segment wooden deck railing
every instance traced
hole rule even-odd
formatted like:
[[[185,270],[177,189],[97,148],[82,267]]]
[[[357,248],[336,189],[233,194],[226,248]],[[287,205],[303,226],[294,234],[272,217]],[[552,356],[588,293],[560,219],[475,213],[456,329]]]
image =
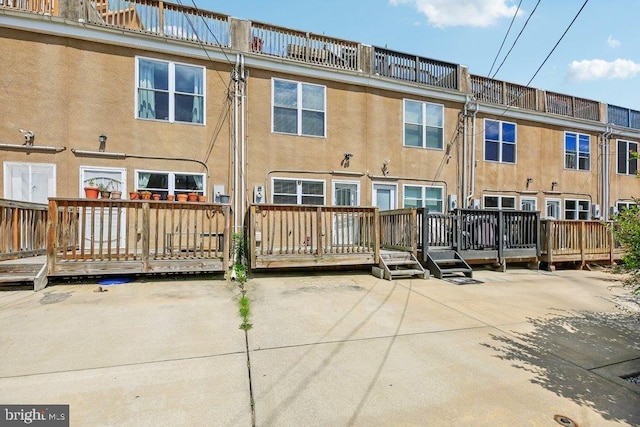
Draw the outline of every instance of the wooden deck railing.
[[[47,205],[0,199],[0,260],[15,259],[28,256],[43,255],[46,250],[46,233]]]
[[[19,11],[50,15],[57,15],[57,2],[54,0],[4,0],[0,2],[0,9],[10,9]]]
[[[246,222],[251,262],[251,268],[293,267],[370,264],[377,263],[379,254],[378,213],[377,208],[360,207],[285,205],[251,205]]]
[[[67,199],[55,199],[49,200],[49,213],[47,255],[49,276],[68,275],[223,271],[229,266],[230,224],[230,209],[228,205],[183,202]]]
[[[531,87],[519,85],[476,75],[470,75],[471,85],[471,91],[476,98],[480,101],[532,110],[536,110],[537,106],[536,89]]]
[[[251,22],[251,35],[252,39],[251,48],[252,52],[257,53],[302,61],[308,63],[350,70],[360,70],[360,51],[358,43],[272,25],[258,22]]]
[[[548,263],[549,265],[560,262],[579,262],[583,265],[590,261],[594,262],[598,261],[612,263],[622,257],[624,250],[615,242],[612,222],[594,221],[542,220],[541,225],[543,237],[541,255],[541,261]]]
[[[552,92],[546,92],[545,97],[546,111],[553,114],[579,118],[595,121],[599,121],[600,113],[599,102]]]
[[[382,211],[379,213],[380,219],[380,243],[382,248],[409,251],[417,255],[419,240],[419,223],[418,212],[416,209],[407,208],[390,211]]]
[[[374,47],[374,56],[373,73],[382,76],[388,77],[399,80],[409,81],[432,86],[450,89],[459,89],[458,65],[445,62],[389,50],[384,48]]]

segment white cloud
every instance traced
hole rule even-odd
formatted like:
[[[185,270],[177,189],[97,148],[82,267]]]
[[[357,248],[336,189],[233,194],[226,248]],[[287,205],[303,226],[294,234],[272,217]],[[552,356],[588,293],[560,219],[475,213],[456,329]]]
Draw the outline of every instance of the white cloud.
[[[437,27],[462,26],[483,27],[493,26],[500,18],[512,17],[517,9],[517,5],[507,5],[512,2],[508,0],[389,0],[390,4],[396,6],[400,4],[409,4],[414,5],[419,12],[425,14],[430,25]],[[520,10],[518,14],[523,13]]]
[[[640,65],[631,60],[623,59],[617,59],[610,62],[599,59],[590,60],[572,61],[569,65],[567,73],[567,79],[573,81],[584,81],[604,79],[626,79],[635,77],[640,71]]]
[[[607,43],[611,48],[615,48],[619,46],[620,46],[620,41],[613,38],[612,35],[609,35],[608,39],[607,37]]]

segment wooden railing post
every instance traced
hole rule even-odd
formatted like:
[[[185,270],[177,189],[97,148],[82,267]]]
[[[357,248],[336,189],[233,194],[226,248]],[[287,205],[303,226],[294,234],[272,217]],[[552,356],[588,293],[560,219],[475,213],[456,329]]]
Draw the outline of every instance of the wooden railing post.
[[[497,212],[498,232],[496,236],[497,241],[496,243],[498,251],[498,259],[501,264],[503,261],[504,253],[505,229],[506,231],[505,224],[504,213],[501,209]]]
[[[251,205],[249,208],[249,213],[248,215],[246,229],[248,234],[249,250],[248,258],[250,263],[250,269],[255,268],[256,264],[256,231],[254,227],[255,222],[257,217],[256,212],[257,208],[256,205]],[[261,237],[261,244],[263,244],[263,240]],[[261,234],[262,232],[265,230],[261,230]]]
[[[323,208],[319,206],[316,210],[316,231],[317,253],[318,258],[323,256],[322,226]]]
[[[149,252],[150,246],[150,240],[149,236],[150,230],[150,203],[142,203],[142,211],[141,240],[142,248],[141,259],[143,268],[143,272],[149,272],[149,260],[150,256]]]
[[[581,268],[585,266],[586,260],[586,222],[582,221],[580,223],[580,234],[579,238],[580,244],[580,254]]]
[[[230,261],[231,239],[230,233],[231,227],[231,213],[230,206],[224,206],[221,210],[224,215],[224,222],[223,255],[223,271],[226,271],[230,266]],[[252,252],[252,257],[255,257],[255,251]],[[254,240],[251,239],[250,242]]]
[[[375,207],[374,210],[374,219],[373,217],[374,222],[373,226],[374,240],[374,262],[376,265],[379,263],[380,253],[380,225],[379,208]]]
[[[48,205],[47,234],[47,267],[48,275],[52,275],[55,273],[56,265],[56,252],[57,254],[56,240],[58,224],[58,215],[57,213],[58,209],[56,201],[50,199]]]
[[[417,239],[418,234],[417,225],[417,209],[411,209],[410,214],[410,235],[411,233],[410,239],[412,250],[413,255],[417,258],[417,248],[418,244]]]
[[[426,263],[428,256],[428,250],[431,237],[430,234],[429,213],[429,209],[425,207],[422,212],[422,231],[421,229],[422,235],[422,260]]]

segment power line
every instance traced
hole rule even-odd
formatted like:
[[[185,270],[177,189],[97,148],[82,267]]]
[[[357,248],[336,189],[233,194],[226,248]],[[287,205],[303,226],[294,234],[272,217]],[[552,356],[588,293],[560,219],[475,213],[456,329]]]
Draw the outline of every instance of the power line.
[[[512,19],[505,35],[498,51],[494,59],[488,74],[488,76],[491,76],[491,73],[496,62],[500,54],[512,27],[513,24],[520,10],[520,5],[521,7],[522,0],[520,0],[516,10]],[[496,73],[497,75],[497,70]]]
[[[532,11],[529,15],[522,28],[514,41],[509,50],[503,59],[503,60],[492,76],[489,74],[491,78],[494,78],[502,67],[508,57],[512,51],[518,41],[524,30],[527,26],[531,18],[536,11],[538,6],[539,5],[541,0],[538,0],[533,10]]]

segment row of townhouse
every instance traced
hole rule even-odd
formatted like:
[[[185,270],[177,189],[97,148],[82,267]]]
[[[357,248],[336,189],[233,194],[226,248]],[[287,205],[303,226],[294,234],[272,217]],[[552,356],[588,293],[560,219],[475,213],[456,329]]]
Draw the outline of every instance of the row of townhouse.
[[[633,156],[640,140],[640,111],[472,75],[466,67],[357,43],[239,19],[167,3],[121,1],[116,4],[67,0],[57,3],[40,3],[0,2],[0,47],[2,54],[0,149],[4,169],[0,181],[1,198],[44,203],[50,197],[81,198],[87,181],[108,181],[124,192],[149,190],[164,196],[195,191],[214,201],[225,201],[228,194],[237,226],[250,203],[375,206],[381,209],[422,206],[438,212],[464,207],[540,210],[543,217],[562,219],[610,218],[610,213],[629,205],[638,194],[637,163]]]

